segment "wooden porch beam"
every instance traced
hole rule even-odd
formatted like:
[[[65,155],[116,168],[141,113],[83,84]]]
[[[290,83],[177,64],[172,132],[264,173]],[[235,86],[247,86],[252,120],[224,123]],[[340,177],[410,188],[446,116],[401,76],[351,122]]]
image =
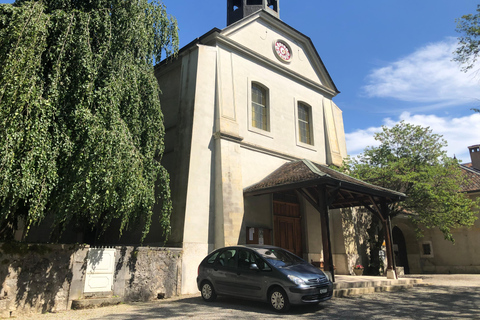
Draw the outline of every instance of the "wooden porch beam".
[[[333,202],[332,205],[337,206],[342,206],[349,204],[358,204],[354,206],[359,206],[361,201],[368,201],[368,197],[355,197],[353,198],[347,198],[336,200],[334,204]]]
[[[383,222],[383,226],[386,232],[385,231],[387,258],[387,277],[389,272],[393,272],[393,276],[396,280],[397,276],[396,271],[396,265],[393,253],[393,244],[391,232],[391,225],[390,218],[388,214],[388,207],[385,199],[382,199],[381,207],[382,211],[381,210],[382,214],[385,218]]]
[[[318,186],[319,193],[318,202],[320,211],[318,210],[320,214],[322,231],[322,239],[324,258],[324,263],[325,269],[331,273],[332,282],[335,282],[334,268],[332,251],[330,231],[329,218],[328,195],[325,186]]]
[[[382,222],[385,220],[383,216],[382,212],[379,207],[377,203],[373,198],[372,196],[369,196],[369,198],[372,204],[373,207],[374,205],[375,210],[379,215]]]
[[[296,191],[300,193],[318,212],[319,210],[319,208],[317,203],[314,199],[309,192],[303,189],[297,189]]]
[[[363,206],[374,215],[378,217],[383,224],[385,220],[383,217],[382,213],[378,207],[379,206],[375,206],[373,209],[368,203],[362,202],[362,206]]]
[[[318,196],[317,200],[314,200],[309,193],[303,189],[298,189],[297,191],[319,212],[321,220],[322,244],[323,248],[324,270],[326,271],[330,271],[332,276],[332,282],[336,281],[335,280],[333,261],[332,250],[331,252],[330,230],[329,223],[327,199],[328,195],[325,187],[320,186],[316,189]]]
[[[327,206],[329,207],[337,200],[339,195],[339,191],[341,187],[341,183],[340,182],[338,186],[336,186],[330,193],[327,188],[327,201],[328,199]]]

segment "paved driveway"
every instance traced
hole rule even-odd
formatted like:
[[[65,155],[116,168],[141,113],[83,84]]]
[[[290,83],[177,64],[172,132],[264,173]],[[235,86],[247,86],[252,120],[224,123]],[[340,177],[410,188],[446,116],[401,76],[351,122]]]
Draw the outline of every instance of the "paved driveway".
[[[449,276],[425,276],[424,280],[432,284],[401,291],[365,295],[346,298],[336,298],[313,307],[293,307],[288,314],[278,314],[270,310],[267,304],[222,297],[211,303],[204,303],[200,296],[193,296],[143,304],[123,305],[92,310],[70,311],[64,313],[36,316],[28,319],[48,320],[59,319],[79,320],[84,319],[126,320],[139,319],[244,319],[252,320],[259,319],[382,319],[480,319],[480,275],[453,275]]]

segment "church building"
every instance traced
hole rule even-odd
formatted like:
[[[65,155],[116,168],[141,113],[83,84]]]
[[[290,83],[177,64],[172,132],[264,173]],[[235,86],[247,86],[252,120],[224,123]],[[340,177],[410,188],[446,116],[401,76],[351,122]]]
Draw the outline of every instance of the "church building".
[[[162,91],[161,101],[166,131],[163,164],[170,173],[173,207],[171,222],[172,230],[168,245],[183,247],[182,293],[197,293],[196,280],[198,263],[212,250],[224,246],[242,244],[271,244],[285,248],[309,261],[322,263],[333,278],[333,269],[340,274],[350,274],[352,262],[347,253],[340,209],[366,205],[375,214],[379,215],[385,227],[389,227],[386,205],[405,199],[403,194],[371,185],[334,171],[329,166],[340,165],[347,154],[342,111],[332,100],[339,92],[310,39],[279,19],[280,5],[278,0],[227,0],[227,28],[213,29],[182,48],[174,60],[166,60],[156,66],[155,73]],[[387,236],[387,256],[392,256],[390,238]],[[393,265],[389,262],[389,268],[394,277]]]

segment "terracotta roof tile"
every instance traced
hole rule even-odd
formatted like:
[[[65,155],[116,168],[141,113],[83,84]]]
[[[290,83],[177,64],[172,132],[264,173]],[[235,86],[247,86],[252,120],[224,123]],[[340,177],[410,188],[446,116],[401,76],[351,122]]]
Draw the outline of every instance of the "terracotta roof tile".
[[[461,164],[460,166],[464,174],[467,176],[467,180],[465,184],[461,186],[461,191],[466,192],[473,192],[480,191],[480,170],[473,168],[471,163]]]

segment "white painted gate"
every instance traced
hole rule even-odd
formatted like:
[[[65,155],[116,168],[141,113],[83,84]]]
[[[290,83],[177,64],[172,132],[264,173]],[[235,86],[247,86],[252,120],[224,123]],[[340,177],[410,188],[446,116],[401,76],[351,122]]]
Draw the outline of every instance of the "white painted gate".
[[[114,271],[115,261],[115,249],[95,248],[91,248],[88,253],[87,262],[87,267],[85,280],[84,293],[91,293],[112,291]]]

